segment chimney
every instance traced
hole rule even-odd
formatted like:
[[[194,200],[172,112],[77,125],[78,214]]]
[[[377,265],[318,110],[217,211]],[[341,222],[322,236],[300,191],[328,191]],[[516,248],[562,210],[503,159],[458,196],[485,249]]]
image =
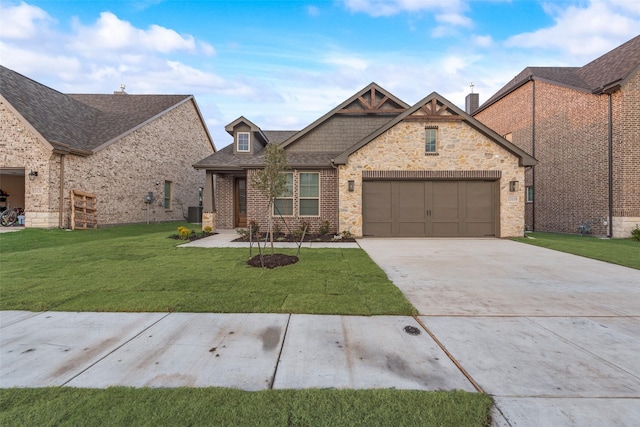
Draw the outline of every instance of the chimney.
[[[470,115],[471,115],[478,109],[479,105],[479,94],[473,92],[474,85],[473,82],[470,84],[471,92],[471,93],[466,96],[465,101],[465,112]]]
[[[466,96],[465,101],[465,112],[471,115],[478,109],[479,105],[479,94],[477,93],[471,93]]]

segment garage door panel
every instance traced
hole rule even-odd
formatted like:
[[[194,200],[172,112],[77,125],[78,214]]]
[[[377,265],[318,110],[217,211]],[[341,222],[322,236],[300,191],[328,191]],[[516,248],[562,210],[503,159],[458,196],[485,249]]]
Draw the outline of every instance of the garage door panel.
[[[384,237],[390,236],[407,237],[479,237],[495,235],[495,217],[496,211],[494,193],[495,182],[479,181],[368,181],[363,183],[363,234]]]
[[[363,211],[366,212],[372,222],[391,221],[392,217],[391,182],[370,182],[364,187],[365,193],[363,199]]]
[[[441,222],[433,224],[433,228],[432,237],[457,237],[461,236],[460,223],[456,221],[457,222]]]
[[[466,222],[466,236],[473,237],[481,237],[494,236],[495,234],[492,223],[484,222],[480,222],[476,223],[472,222]]]

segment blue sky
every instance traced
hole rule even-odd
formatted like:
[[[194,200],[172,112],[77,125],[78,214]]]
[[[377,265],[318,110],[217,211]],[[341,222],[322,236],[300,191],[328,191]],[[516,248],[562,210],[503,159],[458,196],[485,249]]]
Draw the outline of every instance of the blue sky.
[[[301,129],[373,81],[411,105],[435,90],[462,108],[471,81],[482,102],[527,66],[581,66],[639,34],[640,24],[640,2],[636,0],[577,1],[491,0],[307,0],[224,1],[122,0],[116,1],[0,0],[0,63],[64,93],[111,93],[125,83],[127,93],[173,93],[194,95],[218,149],[231,142],[223,126],[243,115],[265,130]]]

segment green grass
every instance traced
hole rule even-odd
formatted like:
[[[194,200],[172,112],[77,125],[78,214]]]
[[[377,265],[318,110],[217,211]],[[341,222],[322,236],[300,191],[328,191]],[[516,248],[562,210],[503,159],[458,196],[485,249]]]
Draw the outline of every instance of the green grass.
[[[137,389],[117,387],[104,390],[68,388],[0,389],[0,425],[9,426],[188,426],[212,425],[219,426],[445,426],[465,427],[489,425],[489,416],[492,400],[488,395],[461,391],[443,392],[430,392],[399,390],[337,390],[333,389],[275,390],[252,392],[219,388]]]
[[[359,315],[414,315],[416,311],[397,288],[387,278],[385,273],[361,249],[302,249],[299,263],[274,269],[248,267],[249,250],[232,248],[177,248],[183,242],[168,238],[181,223],[126,226],[80,231],[26,229],[16,233],[0,233],[0,310],[56,311],[191,312],[230,312],[334,314]],[[296,254],[294,250],[278,250],[282,253]]]
[[[633,241],[632,239],[600,239],[595,237],[549,233],[536,232],[527,234],[530,238],[513,238],[513,240],[525,243],[595,259],[603,261],[633,268],[640,269],[640,242]]]

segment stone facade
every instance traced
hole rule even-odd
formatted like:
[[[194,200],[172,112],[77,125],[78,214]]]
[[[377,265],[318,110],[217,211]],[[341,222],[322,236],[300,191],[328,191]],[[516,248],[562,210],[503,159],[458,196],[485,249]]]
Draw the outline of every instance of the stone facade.
[[[640,99],[640,73],[636,72],[622,88],[611,95],[613,178],[613,216],[609,219],[609,94],[596,95],[541,81],[530,81],[475,115],[476,118],[502,135],[511,134],[512,142],[535,157],[539,162],[532,171],[526,174],[526,186],[534,187],[534,203],[527,203],[526,216],[527,227],[539,231],[578,233],[580,224],[588,224],[593,235],[608,235],[610,220],[613,226],[613,237],[629,237],[632,225],[640,221],[640,145],[640,114],[637,107]]]
[[[198,206],[198,187],[204,187],[205,172],[193,169],[191,164],[215,151],[193,102],[186,102],[91,155],[87,156],[54,153],[45,141],[6,106],[2,105],[1,134],[2,155],[0,162],[1,168],[24,168],[27,174],[31,169],[39,172],[34,181],[24,179],[26,227],[70,227],[70,190],[79,190],[96,194],[98,225],[184,220],[189,206]],[[164,209],[165,180],[172,182],[171,209]],[[148,192],[154,192],[154,203],[147,204],[144,199]]]
[[[519,166],[519,159],[493,141],[462,121],[431,122],[425,121],[402,121],[373,140],[350,156],[346,165],[339,166],[339,192],[340,196],[339,217],[339,231],[348,231],[356,236],[362,236],[362,171],[367,170],[404,171],[501,171],[502,177],[499,181],[500,204],[499,209],[499,237],[523,236],[524,232],[524,190],[522,186],[518,192],[509,192],[509,181],[524,182],[524,167]],[[424,126],[438,126],[438,155],[425,155],[424,148]],[[353,180],[355,185],[354,191],[348,191],[348,180]]]

